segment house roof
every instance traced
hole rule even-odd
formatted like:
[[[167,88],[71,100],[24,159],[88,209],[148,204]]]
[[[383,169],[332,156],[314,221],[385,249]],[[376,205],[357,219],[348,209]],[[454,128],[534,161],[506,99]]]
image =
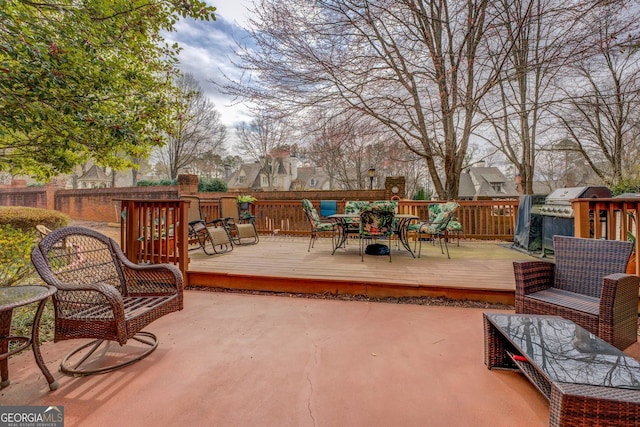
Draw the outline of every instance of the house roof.
[[[77,179],[80,181],[90,181],[107,182],[111,182],[111,178],[105,174],[103,170],[96,165],[92,165],[82,176]]]
[[[306,166],[297,168],[297,175],[296,182],[300,184],[303,188],[308,189],[322,189],[326,183],[329,179],[328,175],[320,168],[312,166]],[[312,179],[316,179],[315,185],[312,186],[311,183]],[[296,184],[295,182],[292,182],[292,188],[294,188]]]
[[[469,169],[460,176],[459,191],[459,198],[463,199],[484,198],[494,198],[515,197],[519,196],[515,183],[507,180],[503,173],[496,167],[475,167]],[[500,187],[497,191],[495,187]]]
[[[228,187],[233,188],[253,188],[256,184],[261,168],[260,163],[247,163],[242,165],[241,165],[240,169],[231,176],[228,182]],[[242,175],[246,176],[245,180],[241,183],[238,178]]]

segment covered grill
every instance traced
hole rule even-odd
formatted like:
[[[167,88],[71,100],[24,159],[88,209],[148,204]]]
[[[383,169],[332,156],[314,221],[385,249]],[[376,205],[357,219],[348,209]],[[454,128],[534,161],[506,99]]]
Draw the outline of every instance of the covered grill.
[[[569,187],[557,189],[546,197],[545,204],[538,209],[543,218],[542,225],[542,255],[545,256],[548,252],[553,253],[553,235],[559,235],[574,236],[574,212],[571,205],[571,200],[579,198],[611,198],[611,191],[606,187]]]

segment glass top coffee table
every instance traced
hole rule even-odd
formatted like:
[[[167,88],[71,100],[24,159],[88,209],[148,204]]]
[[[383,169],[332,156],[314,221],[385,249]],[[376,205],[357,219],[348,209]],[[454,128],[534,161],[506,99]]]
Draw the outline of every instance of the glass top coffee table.
[[[640,426],[640,362],[607,343],[588,331],[568,320],[555,316],[491,313],[484,313],[485,339],[485,363],[489,369],[513,369],[521,372],[550,400],[550,426],[607,425]]]

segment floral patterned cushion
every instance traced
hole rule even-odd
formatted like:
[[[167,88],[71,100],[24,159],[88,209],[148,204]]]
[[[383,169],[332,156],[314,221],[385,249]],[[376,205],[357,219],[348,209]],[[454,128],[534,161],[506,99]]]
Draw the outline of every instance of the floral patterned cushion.
[[[381,201],[376,201],[372,202],[372,206],[380,207],[391,211],[395,213],[397,213],[398,209],[398,202],[394,200],[383,200]]]
[[[384,237],[388,237],[393,234],[394,228],[393,229],[394,212],[391,206],[370,206],[362,211],[360,215],[360,221],[359,232],[362,237],[375,236]]]
[[[350,214],[359,215],[363,208],[367,207],[371,204],[367,201],[346,201],[345,204],[345,214]]]
[[[448,202],[443,204],[435,204],[429,205],[429,221],[410,225],[408,230],[428,234],[436,234],[445,231],[462,231],[462,225],[457,221],[449,218],[453,216],[455,211],[460,205],[456,202]]]
[[[335,228],[335,224],[333,223],[324,222],[322,223],[316,224],[315,228],[316,228],[317,231],[330,231],[334,229]]]
[[[317,211],[311,202],[307,199],[302,199],[303,208],[305,212],[309,218],[313,223],[314,227],[317,227],[320,223],[321,225],[321,221],[317,212]]]
[[[448,231],[462,231],[463,229],[462,225],[459,221],[455,220],[451,220],[448,225],[447,228]]]

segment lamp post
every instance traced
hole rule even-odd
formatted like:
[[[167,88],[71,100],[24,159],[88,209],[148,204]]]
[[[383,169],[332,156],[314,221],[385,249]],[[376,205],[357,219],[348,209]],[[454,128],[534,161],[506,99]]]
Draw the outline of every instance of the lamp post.
[[[374,189],[373,188],[373,182],[375,175],[375,171],[376,171],[374,167],[370,167],[368,170],[369,177],[370,181],[370,190]]]

